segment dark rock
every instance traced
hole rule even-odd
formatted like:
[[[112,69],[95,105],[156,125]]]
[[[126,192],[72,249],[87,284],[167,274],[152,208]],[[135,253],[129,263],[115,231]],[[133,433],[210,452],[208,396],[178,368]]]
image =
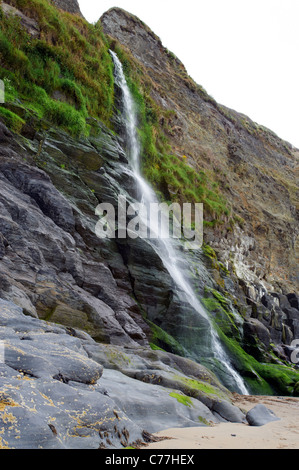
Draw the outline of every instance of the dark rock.
[[[290,308],[290,303],[288,298],[286,295],[274,293],[271,293],[270,295],[275,298],[278,299],[279,305],[281,309],[281,310],[285,312],[286,310]]]
[[[11,142],[13,137],[12,133],[8,130],[6,126],[0,120],[0,143],[3,144],[7,144]]]
[[[273,296],[272,296],[268,294],[264,294],[261,298],[261,301],[264,306],[268,309],[270,309],[275,306],[275,302],[274,301]]]
[[[74,225],[75,225],[72,208],[68,202],[57,190],[52,184],[48,176],[43,171],[15,162],[11,161],[1,163],[0,170],[9,182],[13,184],[18,189],[22,191],[33,199],[37,204],[45,215],[49,217],[59,226],[67,231],[71,232],[74,231]]]
[[[262,404],[258,404],[260,405],[257,405],[246,414],[246,418],[248,422],[251,426],[262,426],[270,422],[281,420],[275,414],[275,413]]]
[[[251,318],[245,322],[244,323],[243,327],[244,331],[244,337],[249,340],[255,342],[255,338],[258,338],[263,344],[266,348],[268,348],[270,344],[270,335],[269,331],[259,320],[252,318]]]
[[[293,293],[289,293],[291,294],[287,294],[287,297],[292,308],[299,310],[299,296]]]
[[[95,232],[96,219],[94,213],[98,201],[79,176],[78,172],[93,175],[104,161],[92,145],[84,140],[79,142],[59,131],[49,131],[42,151],[43,167],[48,173],[24,162],[23,151],[27,144],[24,140],[21,147],[1,122],[0,129],[0,138],[3,142],[0,152],[3,156],[0,163],[0,260],[1,266],[0,295],[22,307],[24,312],[32,316],[64,323],[69,327],[82,328],[99,340],[112,343],[147,344],[146,334],[149,330],[140,313],[140,309],[132,297],[132,287],[128,271],[114,241],[97,239]],[[111,150],[115,142],[115,153],[120,152],[115,138],[107,137]],[[62,161],[74,166],[74,171],[64,171],[61,167]],[[107,264],[114,266],[115,279]],[[102,131],[102,146],[104,149],[104,132]],[[40,144],[35,141],[32,146]]]
[[[283,323],[282,326],[283,326],[282,335],[282,342],[286,345],[291,344],[294,338],[294,335],[292,329],[287,324]],[[294,328],[293,329],[294,331]]]

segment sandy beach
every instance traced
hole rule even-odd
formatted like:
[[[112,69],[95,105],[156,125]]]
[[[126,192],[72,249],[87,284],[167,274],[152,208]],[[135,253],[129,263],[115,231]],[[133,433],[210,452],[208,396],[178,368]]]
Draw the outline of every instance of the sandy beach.
[[[237,406],[247,412],[259,403],[263,404],[273,411],[280,420],[272,422],[260,427],[255,427],[244,424],[224,423],[206,427],[171,429],[160,432],[154,435],[161,437],[165,435],[168,439],[148,445],[147,449],[299,449],[299,398],[285,397],[255,396],[246,396],[234,395],[233,403]]]

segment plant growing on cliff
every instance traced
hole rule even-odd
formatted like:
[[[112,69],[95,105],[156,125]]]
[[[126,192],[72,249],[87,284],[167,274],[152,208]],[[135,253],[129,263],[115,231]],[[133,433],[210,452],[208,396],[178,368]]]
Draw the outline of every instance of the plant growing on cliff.
[[[86,122],[87,115],[98,118],[109,126],[113,110],[114,95],[113,78],[113,68],[108,49],[108,44],[99,24],[95,25],[90,24],[82,18],[57,10],[48,0],[8,0],[9,4],[20,10],[26,15],[37,22],[40,31],[39,38],[34,38],[21,26],[19,18],[11,15],[7,16],[0,10],[0,77],[10,79],[11,89],[7,96],[7,102],[13,102],[19,99],[29,108],[35,111],[39,117],[43,117],[74,135],[85,134],[89,131]]]

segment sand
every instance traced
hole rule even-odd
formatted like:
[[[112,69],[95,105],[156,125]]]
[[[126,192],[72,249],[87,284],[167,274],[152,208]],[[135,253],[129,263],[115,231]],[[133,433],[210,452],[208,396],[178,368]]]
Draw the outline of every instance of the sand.
[[[251,426],[244,424],[222,423],[207,427],[185,428],[178,428],[166,430],[155,434],[157,437],[166,436],[168,439],[148,445],[147,449],[299,449],[299,398],[259,396],[243,396],[235,394],[233,401],[236,406],[247,412],[260,402],[273,411],[280,420],[258,427]]]

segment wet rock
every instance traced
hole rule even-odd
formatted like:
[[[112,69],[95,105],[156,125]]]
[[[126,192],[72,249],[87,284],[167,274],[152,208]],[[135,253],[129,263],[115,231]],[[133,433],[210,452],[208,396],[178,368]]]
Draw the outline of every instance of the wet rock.
[[[16,162],[10,161],[8,162],[1,162],[0,170],[8,181],[25,194],[34,200],[43,213],[52,219],[56,224],[67,232],[73,232],[75,225],[72,208],[68,202],[57,190],[52,184],[49,178],[44,172],[26,165],[20,165]]]
[[[76,330],[70,330],[36,319],[24,316],[20,307],[0,299],[0,339],[4,344],[3,356],[0,365],[0,403],[1,447],[21,449],[54,448],[78,448],[97,449],[101,444],[108,448],[122,448],[121,440],[115,429],[116,424],[120,431],[127,430],[128,445],[138,439],[142,440],[143,428],[132,422],[116,404],[112,399],[100,392],[96,384],[104,372],[102,366],[88,357],[83,345],[93,340],[82,333],[77,336]]]
[[[84,140],[79,143],[61,131],[49,131],[44,140],[40,158],[47,172],[37,168],[28,156],[34,146],[40,151],[40,140],[35,141],[24,156],[25,141],[20,145],[1,122],[0,137],[3,142],[0,151],[2,155],[0,165],[0,262],[1,266],[0,285],[0,295],[22,307],[24,312],[35,317],[63,322],[68,326],[82,328],[99,340],[115,343],[147,344],[146,334],[148,327],[141,316],[139,308],[132,298],[132,288],[128,271],[119,253],[114,240],[102,241],[95,236],[96,217],[94,213],[98,200],[77,173],[94,175],[103,162],[103,158],[93,146]],[[64,161],[73,167],[71,172],[60,167]],[[114,266],[115,278],[109,268],[109,263]],[[112,146],[117,140],[107,138]]]

